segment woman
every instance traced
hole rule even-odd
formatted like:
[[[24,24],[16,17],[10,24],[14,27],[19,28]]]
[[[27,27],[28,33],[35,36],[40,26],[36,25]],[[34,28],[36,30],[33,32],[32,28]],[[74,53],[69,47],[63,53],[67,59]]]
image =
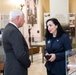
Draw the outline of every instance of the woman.
[[[48,19],[46,22],[46,35],[45,33],[46,42],[45,55],[44,59],[45,57],[46,63],[45,65],[47,70],[47,75],[66,75],[66,62],[65,55],[65,51],[70,50],[71,50],[72,47],[71,46],[70,40],[68,34],[67,35],[63,29],[62,29],[61,25],[57,19],[55,18],[50,18],[52,19]]]

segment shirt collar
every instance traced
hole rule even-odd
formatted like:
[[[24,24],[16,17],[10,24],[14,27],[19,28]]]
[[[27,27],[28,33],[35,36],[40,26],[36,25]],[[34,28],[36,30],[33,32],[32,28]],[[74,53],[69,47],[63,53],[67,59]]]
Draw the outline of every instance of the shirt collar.
[[[17,28],[19,27],[14,23],[10,21],[11,25],[12,24]]]

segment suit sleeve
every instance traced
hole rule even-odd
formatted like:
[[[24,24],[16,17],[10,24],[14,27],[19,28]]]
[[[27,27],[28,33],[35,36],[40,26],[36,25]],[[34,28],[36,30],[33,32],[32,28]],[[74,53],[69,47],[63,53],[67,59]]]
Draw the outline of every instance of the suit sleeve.
[[[28,68],[30,65],[31,64],[28,53],[28,48],[25,44],[24,46],[24,41],[22,37],[22,35],[21,35],[16,31],[12,31],[9,36],[9,41],[12,46],[13,49],[16,57],[21,64],[26,68]]]
[[[66,51],[70,51],[72,48],[69,37],[70,36],[67,35],[63,36],[62,40],[63,38],[63,46],[64,50],[63,48],[64,51],[57,53],[56,54],[56,60],[59,61],[65,59],[66,55]]]

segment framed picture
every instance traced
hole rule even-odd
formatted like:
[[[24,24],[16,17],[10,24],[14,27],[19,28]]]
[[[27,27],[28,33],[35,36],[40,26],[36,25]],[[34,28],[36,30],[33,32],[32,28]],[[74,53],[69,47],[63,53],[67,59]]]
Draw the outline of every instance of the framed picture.
[[[31,25],[36,24],[37,24],[37,5],[38,1],[37,3],[38,0],[27,0],[27,24],[33,24]]]

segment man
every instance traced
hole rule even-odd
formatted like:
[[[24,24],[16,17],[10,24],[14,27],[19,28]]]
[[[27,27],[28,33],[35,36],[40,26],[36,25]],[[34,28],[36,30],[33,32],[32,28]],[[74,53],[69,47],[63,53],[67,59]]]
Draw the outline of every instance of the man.
[[[25,21],[24,20],[24,15],[22,11],[20,10],[14,10],[12,11],[11,11],[9,16],[10,20],[10,21],[6,26],[4,30],[2,38],[3,46],[5,54],[4,69],[4,75],[28,75],[28,68],[29,68],[31,63],[29,58],[28,51],[28,47],[26,42],[23,36],[19,30],[18,28],[22,27]]]

